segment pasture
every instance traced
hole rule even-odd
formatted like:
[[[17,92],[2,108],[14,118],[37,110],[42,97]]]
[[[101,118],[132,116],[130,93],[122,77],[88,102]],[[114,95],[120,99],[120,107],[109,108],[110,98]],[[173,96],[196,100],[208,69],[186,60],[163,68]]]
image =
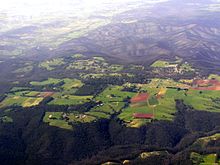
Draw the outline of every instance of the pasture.
[[[20,96],[14,95],[9,95],[0,103],[0,107],[15,106],[29,107],[38,105],[43,99],[43,97],[37,97],[39,98],[31,97]]]
[[[101,93],[97,96],[96,95],[95,100],[101,102],[101,104],[93,108],[88,112],[86,114],[93,116],[97,118],[104,118],[109,119],[111,115],[116,113],[123,109],[123,106],[124,108],[126,102],[124,100],[129,97],[131,97],[136,94],[135,93],[122,91],[123,87],[121,86],[109,86]]]
[[[65,64],[64,60],[62,59],[64,58],[56,58],[54,59],[45,61],[39,64],[39,67],[45,69],[49,71],[53,70],[58,66]]]
[[[193,151],[190,155],[190,158],[193,163],[193,164],[204,165],[216,165],[220,163],[220,159],[219,161],[217,154],[213,153],[215,154],[210,154],[202,155],[198,153],[194,152]]]
[[[34,81],[30,82],[31,85],[36,86],[43,86],[52,84],[55,85],[61,82],[62,81],[64,80],[52,78],[48,78],[47,80],[41,81]]]
[[[54,105],[71,105],[82,104],[86,102],[87,102],[91,101],[89,100],[92,99],[93,96],[79,96],[67,94],[65,94],[61,92],[58,92],[56,93],[51,97],[55,98],[50,102],[49,103],[49,104]]]
[[[163,68],[164,67],[168,67],[169,66],[169,62],[167,61],[157,60],[159,61],[155,61],[151,66],[152,67],[159,67]]]
[[[123,109],[119,117],[122,120],[128,123],[131,123],[137,120],[133,118],[133,113],[138,113],[155,114],[155,120],[173,120],[176,109],[176,105],[175,100],[178,99],[183,100],[186,105],[190,105],[192,107],[196,110],[206,111],[213,112],[219,112],[220,106],[220,91],[214,91],[202,90],[204,91],[189,89],[189,85],[181,83],[176,82],[170,79],[165,80],[163,79],[154,79],[148,84],[132,84],[140,87],[139,90],[144,90],[150,95],[147,99],[147,104],[130,104],[127,108]],[[137,121],[145,120],[147,119],[140,119]]]
[[[65,129],[72,130],[72,126],[69,124],[67,123],[72,122],[79,122],[84,123],[94,121],[96,118],[92,116],[83,114],[73,113],[69,113],[65,114],[66,116],[66,118],[63,118],[63,112],[46,112],[44,117],[43,120],[44,122],[49,124],[51,126],[57,127]]]
[[[94,58],[86,59],[78,59],[75,61],[69,64],[66,68],[67,70],[76,69],[74,70],[91,71],[93,74],[94,72],[101,73],[112,72],[114,73],[122,70],[123,68],[123,66],[122,65],[112,64],[107,63],[103,57],[92,57]]]

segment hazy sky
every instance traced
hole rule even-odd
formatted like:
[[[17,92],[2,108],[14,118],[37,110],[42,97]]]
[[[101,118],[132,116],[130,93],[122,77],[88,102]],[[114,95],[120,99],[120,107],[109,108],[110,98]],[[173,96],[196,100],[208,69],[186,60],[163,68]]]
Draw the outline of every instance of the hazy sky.
[[[84,12],[92,12],[98,10],[100,10],[109,4],[113,7],[118,7],[122,4],[124,4],[134,2],[141,3],[139,2],[150,3],[155,3],[163,1],[168,1],[166,0],[1,0],[0,3],[0,12],[11,13],[19,15],[30,16],[36,16],[47,13],[54,12],[63,12],[61,13],[70,12],[75,12],[72,10],[77,9],[84,9],[79,11]]]

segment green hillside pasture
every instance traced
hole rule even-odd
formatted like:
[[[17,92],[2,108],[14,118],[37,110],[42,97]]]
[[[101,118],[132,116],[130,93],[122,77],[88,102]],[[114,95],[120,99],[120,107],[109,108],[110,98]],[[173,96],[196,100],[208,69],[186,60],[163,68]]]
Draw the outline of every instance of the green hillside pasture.
[[[204,148],[205,149],[208,145],[209,143],[213,143],[218,140],[220,139],[220,133],[216,133],[218,134],[213,134],[215,135],[200,138],[195,141],[192,146],[194,149],[194,147],[197,148]]]
[[[27,73],[32,71],[33,70],[33,66],[27,66],[20,68],[12,72],[15,73]]]
[[[53,126],[65,129],[67,129],[71,130],[72,128],[72,126],[67,123],[70,122],[79,122],[84,123],[94,121],[96,118],[92,116],[88,115],[81,114],[82,117],[78,117],[81,115],[79,114],[75,114],[73,113],[67,114],[67,117],[70,119],[67,121],[63,119],[62,118],[62,113],[64,112],[46,112],[44,117],[43,120],[44,122],[49,123],[50,126]],[[49,118],[50,115],[52,115],[52,119]]]
[[[183,100],[186,105],[189,105],[193,107],[194,109],[199,110],[203,110],[211,112],[220,112],[219,110],[220,106],[220,99],[218,102],[218,100],[220,97],[220,92],[218,91],[201,91],[201,92],[197,90],[190,90],[186,91],[182,90],[178,91],[177,89],[168,89],[166,93],[165,98],[169,98],[174,100],[177,99]],[[215,100],[217,101],[214,101]]]
[[[12,123],[13,121],[13,119],[11,117],[7,116],[2,116],[4,117],[0,117],[0,121],[4,123]]]
[[[36,96],[41,93],[37,91],[17,91],[19,92],[14,92],[14,95],[19,96],[21,96],[34,97]]]
[[[121,86],[110,86],[108,87],[100,94],[95,98],[96,100],[101,101],[104,103],[113,102],[124,102],[122,101],[128,97],[132,98],[135,94],[136,93],[130,92],[120,91],[124,88]]]
[[[90,111],[88,111],[90,112],[86,112],[85,114],[96,118],[97,119],[110,119],[110,116],[112,115],[101,112]]]
[[[61,119],[61,116],[63,112],[46,112],[44,117],[43,120],[44,122],[49,123],[50,126],[53,126],[65,129],[67,129],[71,130],[72,128],[72,126],[67,123],[69,122],[64,121],[66,120]],[[49,119],[49,116],[52,115],[53,119]]]
[[[185,99],[183,99],[185,104],[190,105],[195,109],[198,110],[203,110],[211,112],[220,112],[220,91],[201,91],[201,92],[197,90],[189,90],[187,93],[187,97],[182,97]]]
[[[104,58],[99,56],[96,56],[92,58],[95,60],[101,61],[105,61],[105,59]]]
[[[8,97],[3,100],[0,104],[0,107],[5,107],[14,105],[18,106],[27,107],[35,106],[39,104],[43,99],[43,97],[36,98],[32,97],[26,97],[13,95],[9,95]]]
[[[182,84],[184,83],[177,82],[172,79],[159,79],[155,78],[154,80],[153,78],[149,84],[142,84],[142,89],[145,90],[143,89],[148,90],[158,90],[156,91],[160,90],[161,89],[160,88],[169,87],[178,87],[183,88],[187,86],[188,85]],[[159,88],[159,89],[151,89],[153,88]]]
[[[105,104],[101,106],[97,106],[91,109],[90,112],[102,112],[108,114],[113,114],[114,112],[114,110],[107,104]]]
[[[135,113],[144,113],[155,114],[155,119],[160,120],[172,120],[174,116],[173,115],[176,111],[175,105],[175,101],[173,99],[169,98],[165,98],[161,99],[158,105],[154,107],[145,106],[139,107],[132,107],[130,106],[122,111],[122,113],[118,117],[126,122],[130,122],[134,120],[133,115]],[[146,119],[141,119],[144,120]]]
[[[188,63],[187,62],[183,63],[181,66],[180,64],[180,69],[184,71],[185,72],[192,72],[196,70],[194,69],[193,69],[191,65]]]
[[[23,91],[30,90],[30,88],[24,87],[14,87],[9,91],[12,92]]]
[[[220,76],[215,74],[210,74],[208,78],[209,79],[215,79],[219,81],[220,81]]]
[[[123,70],[123,66],[122,65],[118,65],[114,64],[110,66],[109,65],[109,70],[113,72],[118,72],[122,70]]]
[[[175,100],[178,99],[183,100],[186,105],[191,105],[194,109],[199,110],[203,110],[211,112],[219,112],[220,106],[220,92],[218,91],[201,91],[193,90],[189,89],[188,91],[186,90],[180,90],[172,88],[167,88],[167,90],[163,97],[158,100],[155,98],[155,94],[156,94],[160,91],[161,87],[165,87],[166,85],[174,87],[176,85],[183,85],[180,83],[172,82],[171,80],[165,81],[167,80],[155,80],[155,79],[149,84],[142,84],[141,86],[141,90],[146,90],[151,96],[149,100],[148,101],[149,105],[143,106],[130,106],[122,111],[122,112],[119,116],[119,118],[127,122],[131,122],[134,121],[133,117],[133,113],[153,113],[153,107],[154,109],[155,115],[155,119],[160,120],[172,120],[176,111],[176,107]],[[108,91],[107,89],[106,94],[108,97],[109,93],[108,95],[109,89]],[[104,95],[102,99],[105,99]],[[142,119],[140,120],[144,120],[146,119]],[[110,98],[113,99],[115,98]]]
[[[48,79],[40,82],[38,81],[34,81],[30,82],[31,85],[36,86],[41,86],[53,84],[55,85],[61,82],[62,80],[61,79],[49,78]]]
[[[107,103],[103,103],[103,105],[97,106],[93,108],[87,113],[85,114],[88,114],[97,118],[104,118],[109,119],[111,115],[117,112],[118,112],[124,107],[125,103],[123,102],[109,102]]]
[[[165,67],[168,67],[169,66],[169,62],[167,61],[157,60],[159,61],[155,61],[151,66],[152,67],[163,67],[161,68]]]
[[[34,106],[39,105],[39,104],[43,99],[43,97],[36,98],[32,98],[30,97],[26,99],[22,104],[23,107],[30,107]]]
[[[77,58],[75,59],[86,57],[85,55],[81,54],[75,54],[70,57],[75,58]]]
[[[82,104],[86,102],[89,102],[90,98],[91,100],[93,96],[79,96],[71,95],[60,93],[55,93],[52,97],[55,99],[53,100],[48,104],[59,105],[71,105]]]
[[[104,73],[106,74],[98,73],[91,74],[93,73],[89,74],[81,74],[80,77],[84,79],[89,78],[94,78],[109,77],[122,77],[120,76],[134,77],[134,75],[129,73],[122,73],[124,74],[118,73]]]
[[[111,65],[105,61],[102,57],[93,57],[93,59],[80,59],[76,60],[70,64],[69,65],[66,69],[70,70],[71,69],[83,70],[90,71],[94,72],[103,73],[107,71],[112,72],[118,72],[122,70],[123,69],[123,65],[113,64]]]
[[[100,101],[104,104],[96,107],[95,107],[88,112],[87,114],[88,114],[97,118],[105,118],[109,119],[111,115],[115,113],[120,111],[125,105],[124,99],[125,99],[128,97],[132,97],[136,93],[120,91],[124,88],[121,86],[109,86],[101,93],[95,98],[98,101]]]
[[[45,61],[39,64],[39,67],[42,68],[43,68],[49,71],[52,70],[53,70],[58,66],[65,64],[64,60],[62,59],[64,58],[56,58],[54,59]]]
[[[63,78],[63,80],[65,84],[61,86],[65,92],[66,91],[75,92],[77,88],[79,88],[83,86],[84,85],[80,80],[74,79],[65,78],[64,80]]]
[[[192,159],[193,164],[204,165],[213,165],[217,164],[215,165],[219,164],[218,158],[216,153],[212,154],[202,155],[195,152],[192,152],[190,156],[191,161]]]

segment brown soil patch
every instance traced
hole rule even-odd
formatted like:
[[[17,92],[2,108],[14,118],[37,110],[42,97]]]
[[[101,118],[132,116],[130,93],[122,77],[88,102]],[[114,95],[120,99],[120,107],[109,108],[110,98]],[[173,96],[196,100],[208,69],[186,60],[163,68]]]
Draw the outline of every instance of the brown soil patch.
[[[138,94],[138,95],[133,97],[130,101],[132,102],[130,103],[137,103],[147,101],[150,95],[146,93],[142,93]]]

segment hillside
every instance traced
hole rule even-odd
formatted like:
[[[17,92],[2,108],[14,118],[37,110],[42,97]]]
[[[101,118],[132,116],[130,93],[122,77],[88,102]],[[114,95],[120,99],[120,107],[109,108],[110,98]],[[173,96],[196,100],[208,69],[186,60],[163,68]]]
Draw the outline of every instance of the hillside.
[[[148,165],[209,165],[220,164],[220,21],[220,2],[216,0],[134,0],[78,1],[38,0],[34,6],[30,0],[18,5],[11,0],[12,9],[7,7],[7,2],[0,4],[0,151],[0,165],[7,165],[108,165],[134,165],[139,164]]]

